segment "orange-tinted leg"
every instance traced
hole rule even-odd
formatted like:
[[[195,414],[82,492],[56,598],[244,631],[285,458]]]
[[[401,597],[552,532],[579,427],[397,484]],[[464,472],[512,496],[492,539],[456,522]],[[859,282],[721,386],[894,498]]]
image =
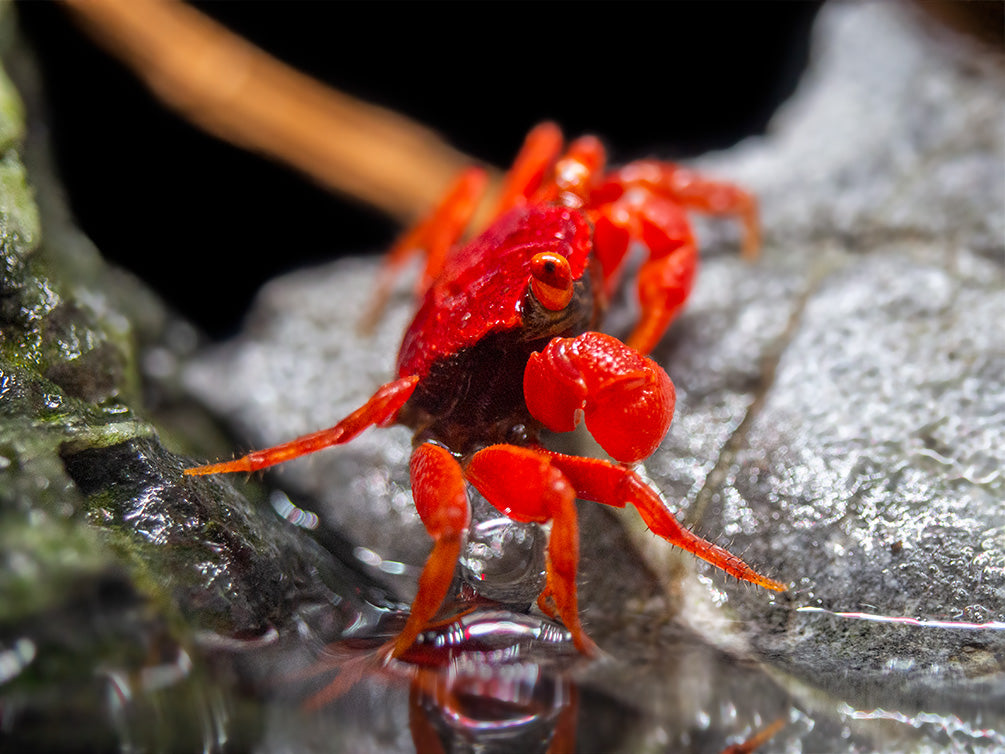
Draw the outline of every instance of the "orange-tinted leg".
[[[646,190],[630,188],[618,199],[594,211],[595,235],[595,252],[601,264],[609,294],[617,284],[620,268],[632,240],[642,241],[648,249],[649,257],[638,272],[638,289],[641,312],[637,326],[626,340],[627,344],[644,354],[653,349],[690,295],[698,261],[697,248],[689,220],[683,207],[672,199],[654,194]]]
[[[497,206],[496,215],[500,215],[510,209],[524,203],[539,189],[561,152],[563,141],[562,132],[556,124],[549,122],[544,122],[532,129],[528,134],[520,150],[504,180]]]
[[[596,186],[606,161],[606,152],[600,140],[593,136],[582,136],[571,142],[566,152],[556,162],[550,176],[533,197],[534,201],[555,203],[577,208],[585,206],[593,190]]]
[[[547,121],[531,130],[505,179],[495,214],[499,215],[515,206],[530,202],[563,202],[576,206],[582,206],[589,197],[606,162],[606,153],[600,141],[594,136],[581,137],[573,141],[562,155],[563,138],[559,127]]]
[[[546,754],[576,754],[576,725],[579,711],[578,688],[578,683],[568,683],[568,699],[565,705],[560,709],[556,723],[554,733]]]
[[[390,422],[411,395],[418,381],[418,376],[408,376],[383,385],[364,405],[334,426],[267,449],[252,452],[238,459],[231,461],[185,469],[184,475],[202,475],[233,472],[251,472],[266,468],[334,445],[347,443],[368,427]]]
[[[769,741],[781,730],[785,727],[787,720],[783,717],[777,719],[767,726],[756,732],[749,738],[743,742],[729,746],[720,753],[722,754],[751,754],[758,748]]]
[[[539,450],[507,445],[493,445],[475,454],[465,469],[466,477],[492,505],[514,520],[522,522],[553,523],[548,546],[546,585],[539,602],[546,613],[552,616],[556,613],[570,632],[576,647],[586,655],[596,654],[596,646],[583,630],[579,620],[576,584],[579,539],[574,490],[562,472],[552,464],[549,455]]]
[[[424,690],[423,684],[433,686],[434,682],[427,681],[423,676],[434,676],[439,671],[425,668],[418,668],[416,678],[411,682],[409,698],[409,727],[415,751],[424,754],[446,754],[442,742],[425,709],[423,703]]]
[[[697,246],[687,214],[688,210],[739,217],[744,229],[743,251],[748,258],[755,256],[759,245],[759,224],[756,200],[747,192],[732,184],[708,180],[693,171],[670,164],[652,161],[638,161],[611,172],[593,194],[591,210],[595,226],[595,253],[601,264],[608,293],[617,285],[621,265],[632,241],[642,241],[649,249],[649,258],[639,271],[638,286],[641,309],[640,321],[626,342],[642,353],[648,353],[659,341],[690,295],[698,262]]]
[[[424,253],[426,257],[425,267],[416,287],[417,296],[423,295],[442,268],[450,249],[462,236],[473,216],[484,193],[487,181],[487,174],[482,168],[472,167],[462,171],[433,212],[403,234],[386,254],[378,278],[373,304],[363,320],[365,326],[370,327],[382,313],[394,281],[402,265],[416,253]]]
[[[689,237],[666,256],[650,259],[640,267],[638,275],[638,290],[641,312],[640,320],[624,342],[644,354],[651,352],[662,338],[669,326],[683,308],[692,291],[699,256],[693,238]]]
[[[743,226],[743,253],[748,259],[756,257],[760,244],[760,231],[759,216],[756,198],[748,192],[732,183],[710,179],[693,170],[670,163],[648,160],[641,160],[629,164],[607,175],[607,184],[614,183],[625,189],[633,187],[643,187],[656,195],[667,197],[686,209],[714,215],[737,217]]]
[[[542,451],[549,457],[554,467],[560,469],[575,489],[578,497],[616,507],[624,507],[627,503],[635,506],[651,531],[670,543],[690,552],[736,578],[750,582],[774,591],[785,591],[786,585],[758,573],[741,559],[719,546],[705,540],[682,526],[670,512],[654,490],[629,469],[603,460],[586,458]]]
[[[391,655],[398,658],[406,651],[435,616],[442,604],[452,583],[464,536],[470,521],[470,512],[462,469],[452,455],[443,447],[425,442],[414,451],[410,465],[412,493],[416,508],[434,544],[419,579],[418,590],[405,626],[393,643]]]

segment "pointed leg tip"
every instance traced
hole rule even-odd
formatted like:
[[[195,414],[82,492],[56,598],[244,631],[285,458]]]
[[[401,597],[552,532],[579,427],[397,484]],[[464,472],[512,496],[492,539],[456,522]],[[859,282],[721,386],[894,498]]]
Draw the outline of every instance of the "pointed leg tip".
[[[196,467],[184,468],[181,473],[185,476],[196,476],[207,475],[213,472],[209,471],[210,466],[200,466]]]
[[[229,462],[210,464],[183,469],[182,473],[186,476],[199,476],[242,471],[251,471],[246,464],[241,462],[245,459],[239,459]]]
[[[602,651],[594,641],[584,634],[582,634],[578,637],[574,638],[574,644],[579,651],[585,656],[592,659],[598,659],[603,655]]]
[[[761,577],[756,583],[765,588],[777,592],[784,592],[788,590],[788,585],[784,583],[765,577]]]

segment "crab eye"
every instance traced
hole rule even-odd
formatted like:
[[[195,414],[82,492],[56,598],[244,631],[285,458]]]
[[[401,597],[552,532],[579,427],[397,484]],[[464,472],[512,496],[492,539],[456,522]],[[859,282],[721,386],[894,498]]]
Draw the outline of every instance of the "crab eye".
[[[573,291],[573,281],[571,269],[568,260],[562,255],[551,252],[543,252],[535,255],[531,261],[531,278],[530,283],[532,292],[539,302],[546,308],[553,311],[559,311],[567,306],[572,297]]]

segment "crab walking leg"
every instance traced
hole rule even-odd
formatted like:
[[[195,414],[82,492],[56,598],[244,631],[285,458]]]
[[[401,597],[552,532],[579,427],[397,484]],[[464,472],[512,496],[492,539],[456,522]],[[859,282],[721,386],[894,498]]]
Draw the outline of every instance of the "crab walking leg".
[[[610,173],[592,195],[592,214],[595,226],[595,252],[600,262],[609,295],[617,286],[621,267],[632,240],[642,240],[649,250],[649,258],[638,273],[638,291],[642,313],[639,323],[626,342],[641,353],[648,353],[659,341],[690,295],[699,259],[697,246],[686,210],[739,217],[744,227],[743,249],[745,257],[754,258],[759,245],[759,224],[756,200],[750,194],[731,184],[708,180],[694,172],[666,163],[640,160]]]
[[[413,453],[410,464],[412,492],[414,502],[424,526],[435,542],[418,581],[418,590],[405,626],[393,643],[392,656],[399,657],[407,650],[438,612],[452,583],[464,536],[470,521],[470,513],[463,473],[460,465],[444,447],[424,442]]]
[[[610,294],[617,285],[621,266],[632,240],[642,240],[648,249],[649,257],[638,272],[638,292],[641,309],[640,321],[625,343],[644,354],[650,352],[689,297],[698,263],[698,250],[685,209],[673,200],[639,188],[627,187],[621,196],[594,213],[595,235],[595,252],[601,264],[606,288]]]
[[[582,136],[571,142],[564,155],[555,163],[550,180],[547,185],[534,194],[533,201],[538,202],[558,203],[565,206],[576,207],[584,206],[598,182],[606,161],[606,152],[600,140],[592,136]]]
[[[540,523],[553,522],[547,550],[546,586],[539,602],[545,612],[554,617],[547,600],[553,600],[555,611],[572,635],[575,646],[586,655],[596,654],[596,646],[585,633],[579,621],[576,576],[578,561],[579,541],[574,489],[562,472],[552,464],[549,456],[537,450],[509,445],[494,445],[477,452],[465,468],[465,476],[491,504],[515,521]]]
[[[672,199],[676,203],[688,209],[712,215],[737,217],[743,226],[744,232],[742,244],[743,255],[749,259],[755,258],[760,246],[760,227],[758,206],[754,196],[732,183],[710,179],[693,170],[670,163],[648,160],[641,160],[629,164],[607,175],[609,182],[621,185],[626,188],[636,186],[645,188],[654,194]]]
[[[693,239],[689,239],[662,257],[652,258],[642,265],[638,275],[638,291],[642,315],[638,323],[626,340],[626,344],[644,354],[648,354],[659,342],[690,296],[698,263],[698,253]]]
[[[383,424],[391,421],[413,392],[418,381],[418,376],[408,376],[385,384],[361,407],[334,426],[267,449],[254,451],[236,460],[185,469],[184,475],[203,475],[234,472],[251,472],[266,468],[334,445],[347,443],[368,427]]]
[[[559,203],[577,207],[585,204],[598,181],[606,162],[606,152],[600,140],[591,136],[581,137],[571,142],[566,152],[562,154],[563,137],[559,127],[546,121],[534,128],[529,134],[505,179],[497,207],[497,215],[525,203]]]
[[[371,327],[382,312],[394,281],[402,265],[415,254],[422,252],[427,257],[424,270],[417,284],[417,295],[423,295],[442,268],[451,247],[460,239],[471,220],[484,193],[488,178],[484,169],[472,166],[460,174],[432,213],[404,233],[385,255],[378,277],[373,303],[363,320],[365,327]]]
[[[558,126],[550,122],[544,122],[532,129],[528,134],[512,166],[505,176],[496,210],[497,216],[516,206],[525,203],[542,184],[548,170],[553,166],[561,151],[563,143],[563,136]]]
[[[422,752],[426,754],[446,754],[438,733],[430,719],[426,710],[423,697],[435,694],[438,689],[434,681],[438,676],[437,671],[419,667],[417,671],[417,677],[410,683],[409,696],[409,728],[413,746],[416,752]],[[441,704],[441,700],[434,696],[436,709],[451,709],[445,704]]]
[[[758,573],[741,559],[719,546],[705,540],[682,526],[668,510],[654,490],[629,469],[606,461],[542,451],[548,455],[554,467],[559,468],[572,484],[578,497],[615,507],[633,504],[652,532],[674,545],[686,550],[736,578],[750,582],[774,591],[785,591],[786,585]]]

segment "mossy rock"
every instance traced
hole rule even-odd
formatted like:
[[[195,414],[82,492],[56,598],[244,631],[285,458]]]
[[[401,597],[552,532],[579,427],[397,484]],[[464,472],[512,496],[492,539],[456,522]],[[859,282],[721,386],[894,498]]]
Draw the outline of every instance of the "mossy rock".
[[[109,266],[70,220],[49,169],[46,148],[26,132],[23,99],[0,68],[0,711],[5,723],[0,748],[7,750],[106,750],[126,744],[177,751],[202,748],[210,697],[229,685],[206,677],[206,662],[220,662],[220,646],[233,649],[262,636],[282,636],[306,607],[360,599],[331,557],[306,533],[279,518],[254,484],[239,492],[223,481],[182,477],[188,464],[179,417],[189,420],[187,435],[196,441],[212,423],[191,403],[177,402],[170,369],[153,376],[142,368],[151,353],[173,364],[199,339],[193,329],[169,312],[137,279]],[[12,37],[13,5],[0,4],[0,34],[7,42],[3,60],[25,74],[27,100],[37,97],[30,59]],[[158,417],[171,417],[169,435],[158,430]]]

